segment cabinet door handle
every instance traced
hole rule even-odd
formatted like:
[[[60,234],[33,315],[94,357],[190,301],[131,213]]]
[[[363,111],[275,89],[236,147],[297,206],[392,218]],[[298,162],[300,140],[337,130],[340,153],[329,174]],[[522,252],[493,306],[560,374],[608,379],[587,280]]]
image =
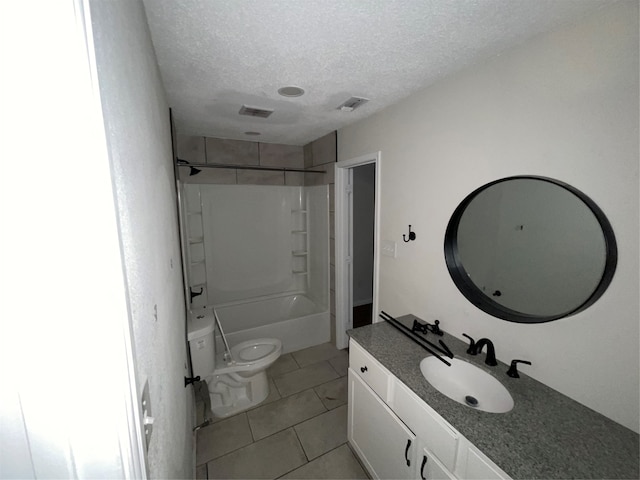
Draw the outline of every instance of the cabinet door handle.
[[[405,458],[407,466],[410,466],[410,460],[408,457],[408,452],[412,442],[411,439],[408,439],[407,444],[405,450]]]
[[[424,468],[426,464],[428,459],[426,455],[423,456],[423,461],[422,461],[420,473],[422,480],[426,480],[426,478],[424,475]]]
[[[366,366],[362,367],[360,369],[362,373],[366,372],[368,370]]]

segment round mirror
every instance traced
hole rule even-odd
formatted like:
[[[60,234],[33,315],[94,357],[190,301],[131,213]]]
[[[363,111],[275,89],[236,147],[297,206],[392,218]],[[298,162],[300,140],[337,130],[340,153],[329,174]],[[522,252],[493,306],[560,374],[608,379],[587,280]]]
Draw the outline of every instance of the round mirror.
[[[603,294],[613,277],[617,261],[617,247],[612,227],[603,213],[594,202],[581,192],[567,184],[550,178],[530,176],[516,176],[495,181],[479,188],[466,197],[455,211],[448,225],[445,237],[445,258],[452,280],[466,298],[483,311],[501,319],[525,323],[540,323],[565,317],[583,310],[592,304]]]

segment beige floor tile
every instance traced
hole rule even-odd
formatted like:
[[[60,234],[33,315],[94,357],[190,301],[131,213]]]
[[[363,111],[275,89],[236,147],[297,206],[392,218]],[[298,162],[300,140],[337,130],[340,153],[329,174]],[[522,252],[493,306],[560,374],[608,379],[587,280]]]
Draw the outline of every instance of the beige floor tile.
[[[340,355],[340,351],[332,343],[325,343],[294,352],[291,354],[300,367],[304,367],[316,363],[327,360]]]
[[[317,363],[283,375],[275,378],[274,381],[280,394],[284,397],[309,389],[322,384],[339,377],[335,370],[327,361]]]
[[[293,429],[287,429],[248,446],[235,451],[208,463],[207,467],[209,479],[274,479],[301,466],[306,463],[306,458]]]
[[[348,372],[349,358],[347,350],[341,350],[339,355],[335,357],[330,359],[329,362],[336,371],[340,376],[346,376]]]
[[[248,421],[255,440],[261,439],[318,415],[326,410],[316,393],[312,390],[308,390],[276,401],[272,403],[247,412]]]
[[[347,404],[306,421],[296,426],[295,430],[302,445],[308,459],[311,460],[347,442]]]
[[[200,465],[247,445],[252,443],[253,439],[246,414],[243,413],[218,422],[203,428],[197,431],[196,448],[196,465]]]
[[[342,377],[326,383],[314,388],[315,391],[318,395],[324,406],[329,410],[336,408],[347,403],[348,397],[348,381],[347,377]]]
[[[296,362],[291,354],[289,353],[280,356],[272,366],[267,369],[267,374],[271,377],[275,377],[296,370],[300,368]]]
[[[368,479],[368,476],[348,446],[345,444],[323,455],[280,478],[283,479]]]

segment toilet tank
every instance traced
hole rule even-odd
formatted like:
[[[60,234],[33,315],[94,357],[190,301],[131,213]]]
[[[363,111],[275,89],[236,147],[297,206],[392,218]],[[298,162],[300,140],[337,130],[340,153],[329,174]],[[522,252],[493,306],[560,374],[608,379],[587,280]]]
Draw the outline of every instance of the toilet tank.
[[[212,308],[203,307],[201,308],[194,308],[189,314],[187,329],[189,345],[193,369],[192,376],[200,376],[202,380],[214,370],[215,349],[214,332],[214,318]]]

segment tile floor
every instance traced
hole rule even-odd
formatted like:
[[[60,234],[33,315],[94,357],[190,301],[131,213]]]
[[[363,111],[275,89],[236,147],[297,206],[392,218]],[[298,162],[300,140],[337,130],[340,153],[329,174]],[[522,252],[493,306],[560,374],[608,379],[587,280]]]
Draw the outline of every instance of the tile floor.
[[[347,381],[348,355],[346,350],[337,350],[332,344],[324,344],[284,355],[269,369],[270,395],[263,403],[253,409],[225,419],[218,419],[197,431],[196,446],[197,479],[210,479],[368,479],[367,475],[347,444]]]

